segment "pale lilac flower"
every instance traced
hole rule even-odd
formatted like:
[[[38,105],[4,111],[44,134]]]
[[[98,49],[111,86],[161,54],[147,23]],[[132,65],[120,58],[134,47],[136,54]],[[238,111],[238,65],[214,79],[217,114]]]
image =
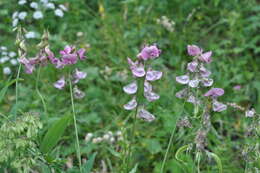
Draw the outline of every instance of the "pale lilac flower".
[[[190,95],[187,100],[187,102],[192,103],[196,105],[200,103],[200,99],[199,101],[194,95]]]
[[[203,77],[205,77],[205,78],[210,76],[211,74],[212,73],[208,70],[202,65],[199,70],[200,71],[200,75]]]
[[[24,58],[20,58],[19,61],[19,62],[25,66],[25,71],[27,74],[31,74],[34,70],[35,68],[31,61],[27,60],[29,59]]]
[[[136,77],[141,77],[145,76],[145,72],[146,74],[144,67],[142,63],[138,62],[139,61],[133,62],[129,57],[128,59],[128,63],[130,66],[130,70],[131,68],[132,74]]]
[[[209,78],[204,78],[200,81],[202,82],[203,86],[208,87],[213,85],[213,79]]]
[[[154,45],[151,45],[153,46],[145,46],[137,56],[139,59],[146,60],[155,58],[159,57],[159,56],[161,52],[161,50],[156,47],[158,46]]]
[[[138,87],[137,86],[137,82],[135,81],[123,87],[124,92],[128,94],[135,94],[137,91]]]
[[[212,61],[211,57],[212,53],[212,51],[211,51],[204,53],[199,56],[199,60],[206,63],[210,63]]]
[[[241,85],[237,85],[232,88],[235,90],[239,90],[243,87]]]
[[[245,116],[248,117],[254,117],[255,113],[256,113],[255,109],[252,108],[251,110],[247,110],[245,113]]]
[[[79,80],[82,79],[86,78],[87,74],[86,72],[80,71],[76,68],[75,73],[73,75],[74,78],[73,83],[78,83]]]
[[[73,94],[76,99],[81,99],[85,97],[85,93],[79,89],[78,88],[76,85],[73,89]]]
[[[80,59],[81,60],[83,60],[87,57],[85,56],[84,55],[86,50],[83,48],[82,48],[78,50],[77,53]]]
[[[155,120],[155,116],[143,108],[139,109],[138,113],[138,117],[144,120],[144,121],[151,122]]]
[[[189,86],[193,88],[197,88],[199,84],[200,80],[199,82],[199,79],[193,79],[189,81]]]
[[[200,55],[202,53],[202,49],[195,45],[188,45],[187,47],[188,53],[189,55],[194,56]]]
[[[223,95],[224,94],[224,90],[221,88],[213,88],[211,89],[206,93],[203,95],[207,97],[209,96],[214,97],[218,97]]]
[[[136,109],[137,103],[135,96],[133,99],[128,102],[128,103],[124,105],[124,109],[127,110],[133,110],[135,107]]]
[[[151,92],[152,90],[152,85],[147,81],[145,81],[144,84],[144,92]]]
[[[150,68],[149,68],[146,74],[146,80],[148,81],[152,81],[159,80],[162,76],[162,72],[153,70]]]
[[[213,105],[212,103],[213,111],[218,112],[219,112],[223,111],[227,109],[227,105],[226,105],[222,103],[217,101],[218,100],[213,100]]]
[[[181,84],[188,84],[190,80],[188,75],[181,75],[183,76],[178,76],[176,77],[176,81]]]
[[[66,84],[65,79],[64,77],[61,77],[58,81],[54,83],[54,87],[61,90],[62,89],[65,87],[65,82]]]
[[[159,99],[160,97],[157,93],[151,92],[145,92],[144,95],[146,99],[150,102],[154,101]]]
[[[199,63],[195,61],[191,61],[193,62],[188,63],[187,68],[190,72],[196,72],[198,64]]]

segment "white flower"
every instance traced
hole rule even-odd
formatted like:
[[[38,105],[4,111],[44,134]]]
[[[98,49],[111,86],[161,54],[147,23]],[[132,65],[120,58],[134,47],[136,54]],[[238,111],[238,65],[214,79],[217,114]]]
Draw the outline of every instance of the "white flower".
[[[110,137],[111,136],[107,134],[106,133],[103,137],[104,140],[108,140]]]
[[[55,9],[55,5],[52,3],[47,3],[45,6],[46,8],[51,9]]]
[[[42,2],[44,4],[48,3],[48,0],[40,0],[40,2]]]
[[[24,5],[26,2],[26,0],[19,0],[18,3],[20,5]]]
[[[12,26],[15,27],[17,26],[19,20],[17,18],[12,21]]]
[[[9,75],[11,73],[11,69],[8,67],[4,67],[3,69],[3,73],[7,75]]]
[[[6,57],[2,57],[0,60],[0,64],[1,62],[2,64],[6,62],[10,59],[8,56],[4,56]]]
[[[62,10],[60,9],[56,9],[54,13],[55,13],[56,16],[63,17],[64,14]]]
[[[10,63],[15,66],[16,64],[17,66],[18,62],[16,59],[12,59],[11,58]]]
[[[27,12],[23,12],[25,11],[21,12],[20,12],[18,16],[19,19],[24,20],[27,15]]]
[[[17,11],[13,13],[12,16],[13,19],[17,17],[19,12]]]
[[[37,9],[38,7],[38,3],[34,2],[31,2],[30,5],[31,8]]]
[[[35,19],[39,19],[43,18],[43,13],[40,11],[35,11],[33,14],[33,18]]]
[[[9,57],[13,57],[12,58],[16,56],[16,53],[12,51],[13,52],[9,52]]]
[[[7,55],[9,53],[5,52],[0,53],[3,55]]]
[[[25,36],[27,39],[34,38],[36,37],[36,33],[32,31],[28,32],[25,34]]]
[[[0,49],[4,51],[5,50],[7,50],[7,47],[3,46],[1,46]]]
[[[66,11],[67,11],[67,9],[64,5],[60,4],[59,7],[61,10]]]

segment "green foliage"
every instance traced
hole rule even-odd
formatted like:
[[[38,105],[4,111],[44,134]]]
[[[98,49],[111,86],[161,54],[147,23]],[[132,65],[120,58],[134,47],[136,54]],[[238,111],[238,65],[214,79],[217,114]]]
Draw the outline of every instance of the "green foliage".
[[[2,123],[0,130],[0,161],[1,165],[6,165],[9,167],[16,169],[17,172],[28,172],[32,166],[36,165],[37,153],[38,153],[36,140],[40,129],[42,128],[42,124],[37,116],[31,113],[27,113],[20,116],[14,120],[7,120]]]

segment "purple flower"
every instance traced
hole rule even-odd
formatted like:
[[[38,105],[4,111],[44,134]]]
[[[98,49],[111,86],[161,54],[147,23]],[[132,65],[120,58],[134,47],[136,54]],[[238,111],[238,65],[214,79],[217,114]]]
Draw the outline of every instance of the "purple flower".
[[[162,72],[153,70],[150,68],[149,68],[146,74],[146,80],[148,81],[152,81],[159,80],[162,76]]]
[[[221,88],[213,88],[211,89],[206,93],[203,95],[207,97],[209,96],[214,97],[218,97],[223,95],[224,94],[224,90]]]
[[[142,50],[137,56],[139,59],[146,60],[155,58],[159,57],[159,56],[161,52],[161,50],[157,48],[157,46],[155,45],[151,45],[153,46],[145,46]]]
[[[143,108],[142,108],[140,109],[139,109],[138,113],[138,117],[148,122],[154,121],[155,120],[155,116]]]
[[[64,75],[63,77],[61,77],[58,81],[54,83],[54,87],[61,90],[62,89],[64,88],[66,82],[65,81]]]
[[[71,53],[75,48],[75,47],[67,45],[68,46],[65,46],[64,50],[61,50],[60,53],[62,55],[66,55]]]
[[[144,92],[151,92],[152,90],[152,85],[147,81],[145,81],[144,84]]]
[[[61,60],[62,58],[62,63],[65,65],[69,65],[76,64],[78,59],[77,54],[74,50],[75,50],[75,48],[70,46],[65,46],[64,50],[61,50],[60,53],[62,55]]]
[[[85,93],[79,89],[78,88],[76,85],[73,89],[73,94],[76,99],[81,99],[85,97]]]
[[[124,92],[128,94],[135,94],[137,91],[138,87],[137,86],[137,82],[135,81],[123,87]]]
[[[248,110],[245,112],[245,116],[248,117],[254,117],[255,113],[256,113],[255,109],[250,109],[252,110]]]
[[[136,77],[141,77],[145,76],[145,72],[146,74],[144,67],[142,63],[137,61],[135,62],[133,62],[129,57],[128,59],[128,63],[130,66],[130,70],[131,68],[132,74]]]
[[[124,109],[127,110],[133,110],[135,107],[136,109],[137,103],[135,96],[133,99],[128,102],[128,103],[124,105]]]
[[[182,99],[182,98],[186,98],[188,95],[188,90],[189,89],[185,88],[179,91],[175,94],[176,97]]]
[[[189,81],[189,76],[187,75],[181,75],[183,76],[178,76],[176,77],[176,81],[181,84],[188,84],[190,80]]]
[[[188,53],[189,55],[194,56],[200,55],[202,53],[202,49],[195,45],[188,45],[187,47]]]
[[[217,112],[221,112],[227,109],[227,105],[226,105],[222,103],[217,101],[218,100],[213,100],[213,106],[212,104],[213,110],[213,111]]]
[[[211,72],[209,71],[202,65],[199,70],[200,71],[200,75],[203,77],[209,77],[211,74]]]
[[[149,92],[145,92],[144,95],[146,99],[150,102],[154,101],[159,99],[161,97],[159,95],[151,91]]]
[[[200,104],[200,100],[195,97],[194,95],[190,95],[187,100],[187,102],[195,104],[195,105]]]
[[[199,82],[199,79],[193,79],[189,81],[189,86],[193,88],[197,88],[199,84],[200,80]]]
[[[198,64],[199,63],[195,61],[191,61],[193,62],[188,63],[187,68],[189,71],[194,72],[196,71]]]
[[[235,90],[239,90],[243,87],[241,85],[237,85],[232,88]]]
[[[80,59],[81,60],[87,59],[86,58],[86,56],[84,56],[86,50],[83,48],[82,48],[78,50],[77,53]]]
[[[212,53],[212,51],[211,51],[204,53],[199,56],[199,60],[206,63],[210,63],[212,61],[211,57]]]
[[[203,86],[208,87],[213,85],[213,79],[209,78],[204,78],[200,81],[202,82]]]
[[[86,72],[80,71],[76,68],[74,75],[73,74],[74,79],[73,83],[78,83],[79,80],[82,79],[86,78],[87,74]]]
[[[32,74],[35,68],[33,63],[32,65],[32,61],[31,63],[27,58],[23,57],[24,58],[20,58],[19,61],[19,62],[25,66],[25,72],[28,74]]]

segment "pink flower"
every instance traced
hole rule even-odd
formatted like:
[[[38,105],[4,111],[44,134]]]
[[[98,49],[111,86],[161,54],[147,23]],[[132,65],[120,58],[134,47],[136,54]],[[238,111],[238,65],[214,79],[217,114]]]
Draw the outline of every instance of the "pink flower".
[[[199,60],[206,63],[210,63],[212,61],[211,57],[212,53],[212,51],[211,51],[204,53],[199,56]]]
[[[61,90],[62,89],[64,88],[66,82],[65,81],[64,75],[63,77],[61,77],[58,81],[54,83],[54,87]]]
[[[87,57],[85,56],[84,55],[86,50],[83,48],[82,48],[78,50],[77,53],[80,59],[81,60],[83,60]]]
[[[213,88],[211,89],[206,93],[203,95],[207,97],[209,96],[214,97],[218,97],[223,95],[224,94],[224,90],[221,88]]]
[[[129,57],[128,59],[128,63],[130,66],[130,70],[131,68],[132,74],[136,77],[141,77],[145,76],[145,72],[146,74],[144,67],[142,63],[138,61],[133,62]]]
[[[202,49],[195,45],[188,45],[187,47],[188,53],[189,55],[194,56],[200,55],[202,53]]]
[[[203,77],[209,77],[211,74],[212,73],[208,70],[202,65],[199,70],[200,71],[200,75]]]
[[[237,85],[232,88],[235,90],[239,90],[243,87],[241,85]]]
[[[19,62],[25,66],[25,72],[28,74],[32,74],[35,68],[34,63],[33,65],[33,61],[30,62],[27,58],[23,57],[24,58],[20,58],[19,61]]]
[[[157,48],[157,46],[155,45],[151,45],[153,46],[145,46],[142,50],[137,56],[139,59],[145,60],[152,59],[159,57],[159,56],[161,52],[161,50]]]

